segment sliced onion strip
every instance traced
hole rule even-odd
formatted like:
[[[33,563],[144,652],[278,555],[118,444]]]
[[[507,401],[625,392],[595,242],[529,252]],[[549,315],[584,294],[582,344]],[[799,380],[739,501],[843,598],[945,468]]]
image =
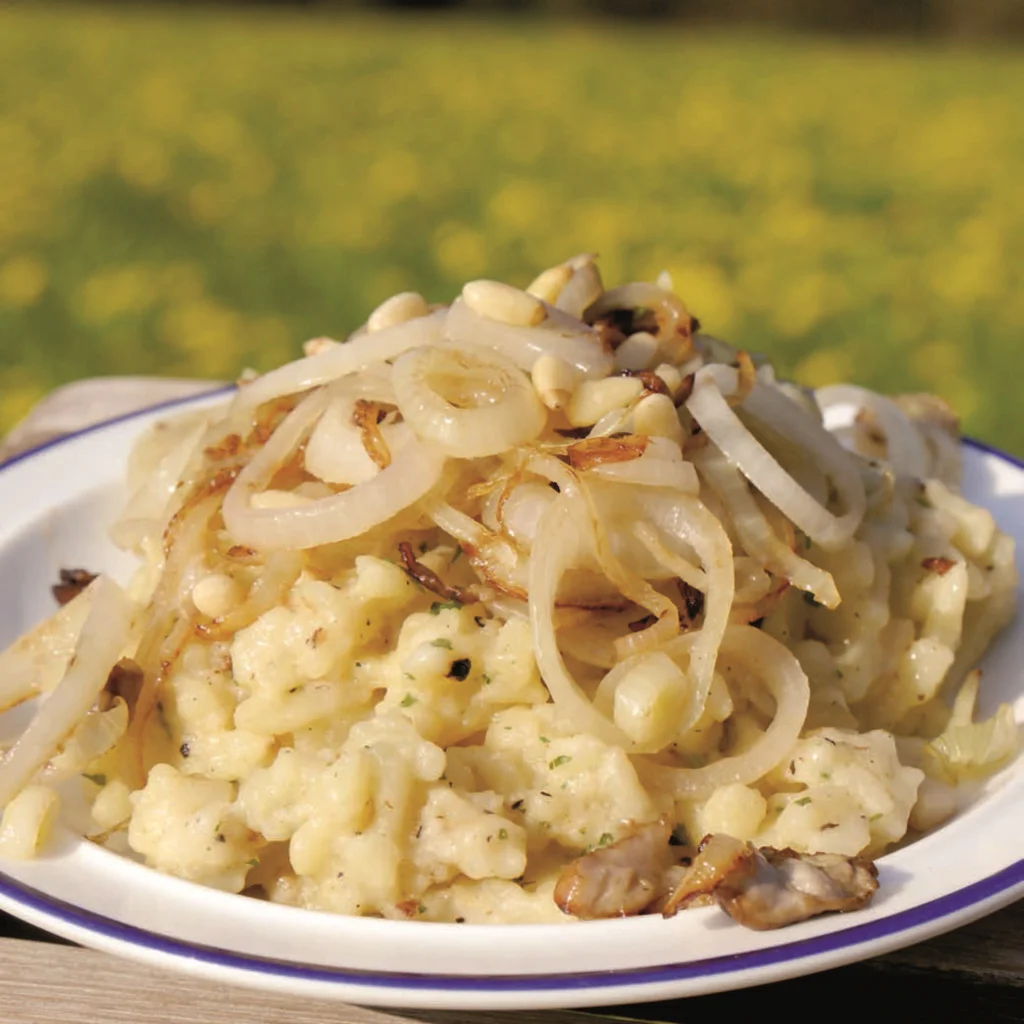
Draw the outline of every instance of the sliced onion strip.
[[[412,439],[395,457],[390,466],[372,478],[334,496],[283,509],[252,509],[251,497],[265,488],[276,471],[293,453],[322,413],[329,399],[329,391],[321,388],[307,396],[285,420],[237,477],[224,499],[223,514],[227,530],[239,543],[263,550],[299,550],[349,539],[368,531],[423,498],[437,483],[444,467],[444,456],[432,445]]]
[[[587,528],[580,518],[588,518],[579,501],[563,493],[544,513],[530,562],[528,598],[534,653],[541,676],[557,708],[577,730],[591,733],[604,742],[629,749],[633,742],[594,706],[569,673],[558,646],[555,625],[555,604],[559,581],[570,568],[584,559],[587,547],[593,545],[593,538],[584,535]]]
[[[866,410],[875,417],[884,435],[886,451],[886,460],[897,474],[923,479],[929,475],[929,454],[921,434],[900,407],[890,399],[854,385],[835,385],[817,389],[813,395],[828,424],[828,413],[843,406]]]
[[[699,470],[722,500],[731,518],[733,526],[745,551],[759,560],[772,572],[782,576],[799,589],[812,594],[818,602],[829,608],[835,608],[840,603],[840,595],[831,575],[800,556],[778,538],[763,514],[743,477],[716,446],[709,444],[694,457]]]
[[[430,315],[410,320],[376,332],[363,334],[339,345],[327,348],[315,355],[289,363],[265,374],[240,388],[231,411],[232,415],[244,413],[275,398],[308,390],[364,369],[372,364],[390,360],[413,348],[434,343],[441,338],[446,312],[439,310]]]
[[[757,383],[742,407],[791,442],[809,449],[832,479],[847,510],[837,518],[820,504],[788,474],[742,423],[722,395],[736,391],[738,375],[734,368],[715,365],[705,367],[697,373],[693,392],[686,407],[711,439],[754,485],[795,524],[826,550],[837,550],[850,540],[862,520],[866,505],[863,483],[853,458],[818,423],[780,392],[764,384]]]
[[[433,346],[404,353],[394,364],[392,378],[399,410],[418,436],[437,445],[446,454],[462,458],[476,458],[497,454],[534,440],[546,424],[547,414],[530,380],[517,365],[495,352],[473,352],[448,346]],[[457,403],[449,400],[436,389],[435,380],[445,378],[456,387],[468,387],[470,393]]]
[[[109,577],[100,576],[91,585],[92,599],[87,617],[77,641],[74,655],[64,676],[0,764],[0,807],[6,806],[56,752],[62,743],[85,717],[101,692],[114,665],[122,654],[129,639],[136,607],[122,588]]]
[[[725,758],[699,769],[673,768],[649,763],[640,765],[641,775],[679,799],[694,801],[706,799],[718,788],[730,784],[749,784],[755,782],[783,761],[799,737],[809,707],[810,689],[807,677],[794,655],[774,638],[751,626],[733,625],[726,632],[722,647],[722,655],[727,663],[755,678],[761,679],[776,704],[773,720],[761,738],[742,754]]]
[[[453,342],[468,346],[480,346],[496,351],[528,373],[541,355],[551,355],[575,367],[584,378],[593,379],[607,376],[615,368],[612,353],[605,350],[595,330],[581,321],[553,307],[546,306],[546,319],[536,326],[513,326],[481,315],[473,310],[460,298],[451,305],[444,331]]]

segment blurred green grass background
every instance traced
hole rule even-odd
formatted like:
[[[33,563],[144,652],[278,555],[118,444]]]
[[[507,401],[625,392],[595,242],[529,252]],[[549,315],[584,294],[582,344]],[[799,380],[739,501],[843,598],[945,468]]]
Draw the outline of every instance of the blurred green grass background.
[[[1024,67],[1018,50],[698,31],[656,24],[342,18],[296,13],[32,6],[0,10],[0,433],[51,387],[83,375],[157,373],[231,378],[245,364],[265,369],[296,354],[307,336],[345,334],[388,294],[409,287],[444,300],[468,277],[490,276],[525,283],[538,269],[581,251],[598,251],[608,282],[668,271],[708,331],[774,357],[781,371],[812,385],[845,378],[886,390],[934,390],[955,404],[972,433],[1024,455],[1024,416],[1020,415],[1024,312]]]

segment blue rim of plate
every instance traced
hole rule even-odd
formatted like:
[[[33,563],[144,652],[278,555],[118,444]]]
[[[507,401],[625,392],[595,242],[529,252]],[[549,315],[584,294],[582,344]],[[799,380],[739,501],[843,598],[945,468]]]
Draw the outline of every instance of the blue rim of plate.
[[[304,964],[227,951],[160,935],[83,909],[47,895],[0,872],[0,895],[16,907],[39,915],[55,924],[183,961],[247,973],[294,980],[373,988],[459,992],[541,992],[570,989],[585,990],[618,987],[638,987],[746,972],[853,948],[867,943],[894,938],[1004,896],[1018,888],[1024,896],[1024,858],[1001,870],[965,887],[886,917],[850,926],[831,933],[738,954],[646,968],[539,975],[490,976],[369,971]],[[231,392],[232,386],[171,400],[103,421],[16,455],[1,466],[0,471],[83,436],[137,418]],[[962,444],[998,458],[1024,471],[1024,461],[982,442],[965,437]]]
[[[416,990],[475,993],[520,993],[648,986],[745,972],[815,957],[900,935],[992,900],[1017,888],[1024,894],[1024,858],[994,874],[961,889],[888,916],[823,935],[738,954],[644,968],[544,975],[470,975],[367,971],[305,964],[237,953],[159,935],[74,906],[16,882],[0,871],[0,894],[19,908],[43,914],[45,918],[116,942],[191,963],[284,979],[379,989]]]

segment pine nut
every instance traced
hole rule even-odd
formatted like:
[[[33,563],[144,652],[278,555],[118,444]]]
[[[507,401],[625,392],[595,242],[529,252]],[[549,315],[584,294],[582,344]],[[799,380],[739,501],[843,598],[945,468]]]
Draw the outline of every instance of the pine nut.
[[[501,282],[486,280],[478,280],[465,284],[461,295],[469,308],[480,315],[514,326],[533,326],[541,322],[546,315],[543,303],[534,296]]]
[[[381,303],[369,316],[367,322],[367,330],[372,333],[427,315],[429,308],[423,296],[415,292],[404,292],[395,295]]]

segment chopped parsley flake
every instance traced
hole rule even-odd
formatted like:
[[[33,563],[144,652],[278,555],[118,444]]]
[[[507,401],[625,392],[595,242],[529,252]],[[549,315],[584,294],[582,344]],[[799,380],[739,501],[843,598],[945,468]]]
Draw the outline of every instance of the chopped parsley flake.
[[[804,806],[811,803],[812,799],[809,797],[804,797],[793,801],[798,806]]]
[[[606,832],[601,834],[598,841],[597,846],[602,847],[608,845],[614,841],[614,835],[608,832]]]
[[[400,706],[406,708],[411,706],[417,703],[417,699],[412,693],[407,693],[400,702]]]
[[[430,614],[436,615],[445,610],[459,610],[462,606],[461,602],[454,600],[443,602],[433,602],[430,608]]]
[[[432,646],[444,649],[451,650],[452,648],[452,644],[450,640],[442,637],[431,641]]]
[[[498,840],[508,840],[508,832],[506,828],[501,828],[498,833]]]
[[[549,763],[549,769],[555,769],[572,761],[572,757],[568,755],[559,755]]]

